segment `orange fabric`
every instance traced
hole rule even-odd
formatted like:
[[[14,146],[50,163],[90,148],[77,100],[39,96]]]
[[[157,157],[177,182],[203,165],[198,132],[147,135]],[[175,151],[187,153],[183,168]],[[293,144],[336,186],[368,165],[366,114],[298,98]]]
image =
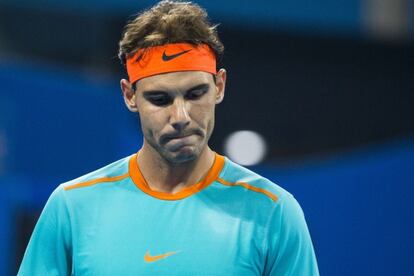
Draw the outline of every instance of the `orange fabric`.
[[[138,50],[132,57],[127,58],[126,65],[130,83],[134,83],[140,79],[154,75],[170,72],[185,71],[203,71],[216,74],[216,60],[215,55],[211,48],[206,44],[195,45],[187,43],[176,43],[159,46],[156,46]]]
[[[144,261],[147,262],[153,262],[166,258],[170,256],[178,253],[178,251],[174,252],[170,252],[154,256],[151,256],[149,251],[148,250],[144,256]]]
[[[64,187],[64,190],[69,190],[78,188],[83,187],[90,186],[101,183],[106,182],[112,182],[121,180],[128,177],[129,175],[129,173],[125,173],[125,174],[118,176],[111,177],[107,177],[99,178],[83,182],[82,182]]]
[[[168,200],[177,200],[185,198],[190,196],[200,191],[209,185],[217,179],[224,165],[225,161],[224,157],[220,155],[216,154],[214,162],[210,170],[205,178],[199,182],[195,184],[185,188],[177,193],[173,194],[151,190],[140,170],[137,161],[137,153],[131,157],[129,164],[129,173],[133,181],[138,188],[149,195],[159,199]]]
[[[222,184],[228,186],[241,186],[249,190],[256,191],[254,192],[262,193],[266,195],[272,199],[273,201],[277,201],[278,199],[278,197],[270,192],[265,190],[261,188],[256,187],[244,182],[240,182],[232,183],[220,178],[218,178],[217,181]]]

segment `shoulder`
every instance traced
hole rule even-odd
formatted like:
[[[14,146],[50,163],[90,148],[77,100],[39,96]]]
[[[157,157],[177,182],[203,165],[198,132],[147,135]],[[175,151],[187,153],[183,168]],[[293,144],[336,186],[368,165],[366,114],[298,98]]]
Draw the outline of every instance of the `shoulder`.
[[[77,189],[82,188],[95,186],[102,183],[113,183],[124,179],[129,177],[129,171],[128,167],[131,156],[128,156],[112,163],[106,166],[64,183],[59,186],[60,189],[65,191]]]
[[[244,167],[235,163],[227,158],[225,158],[225,164],[222,171],[217,180],[220,183],[227,186],[242,186],[245,190],[253,192],[260,193],[266,196],[274,202],[279,202],[287,198],[291,198],[292,196],[289,192],[277,184],[266,178]]]

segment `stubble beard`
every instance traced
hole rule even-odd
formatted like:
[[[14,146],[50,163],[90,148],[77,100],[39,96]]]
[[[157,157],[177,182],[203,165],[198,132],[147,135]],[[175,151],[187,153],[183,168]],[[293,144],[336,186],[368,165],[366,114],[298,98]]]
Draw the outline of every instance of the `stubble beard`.
[[[172,166],[176,166],[181,165],[188,162],[191,162],[199,158],[204,148],[206,147],[207,143],[204,136],[198,136],[201,137],[201,141],[194,145],[190,147],[194,148],[190,152],[188,149],[185,153],[180,153],[180,151],[172,152],[168,150],[156,139],[152,135],[151,138],[143,136],[145,140],[159,156],[162,159],[167,163]]]
[[[144,133],[144,139],[150,146],[153,150],[155,152],[159,155],[159,157],[171,166],[178,166],[190,162],[197,160],[201,155],[204,150],[208,147],[208,142],[212,134],[214,128],[215,122],[215,118],[214,115],[208,124],[206,131],[201,131],[196,134],[200,137],[201,141],[194,146],[194,150],[189,154],[185,154],[181,155],[174,152],[171,152],[164,147],[161,142],[161,138],[156,139],[152,132]]]

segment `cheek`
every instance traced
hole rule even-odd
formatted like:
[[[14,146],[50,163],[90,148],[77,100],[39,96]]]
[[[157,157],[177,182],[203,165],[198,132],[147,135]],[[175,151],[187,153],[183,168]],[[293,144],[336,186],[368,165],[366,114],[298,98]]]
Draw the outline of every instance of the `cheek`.
[[[212,119],[213,117],[214,119],[215,106],[216,106],[214,93],[211,93],[214,91],[210,91],[202,100],[194,102],[192,106],[192,112],[194,115],[193,119],[197,118],[197,120],[202,121],[206,123]]]
[[[144,133],[149,133],[153,134],[154,132],[158,132],[165,124],[163,121],[164,116],[160,113],[163,113],[159,111],[148,110],[142,109],[142,110],[139,114],[140,118],[141,126]]]
[[[215,105],[214,103],[212,104],[207,104],[201,105],[203,104],[195,105],[193,107],[193,117],[192,115],[193,120],[197,122],[198,125],[204,128],[206,128],[210,126],[212,120],[214,124]]]

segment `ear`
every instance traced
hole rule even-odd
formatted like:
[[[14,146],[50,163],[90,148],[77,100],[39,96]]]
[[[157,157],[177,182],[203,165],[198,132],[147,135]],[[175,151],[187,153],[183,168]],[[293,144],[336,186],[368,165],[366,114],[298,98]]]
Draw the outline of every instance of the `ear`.
[[[121,89],[123,95],[124,101],[127,107],[130,111],[135,113],[139,111],[138,110],[136,102],[136,94],[133,88],[132,89],[132,85],[128,80],[124,79],[121,79],[120,83]]]
[[[222,68],[222,69],[219,70],[216,75],[216,104],[218,104],[222,102],[224,98],[225,91],[225,87],[227,75],[226,70]]]

